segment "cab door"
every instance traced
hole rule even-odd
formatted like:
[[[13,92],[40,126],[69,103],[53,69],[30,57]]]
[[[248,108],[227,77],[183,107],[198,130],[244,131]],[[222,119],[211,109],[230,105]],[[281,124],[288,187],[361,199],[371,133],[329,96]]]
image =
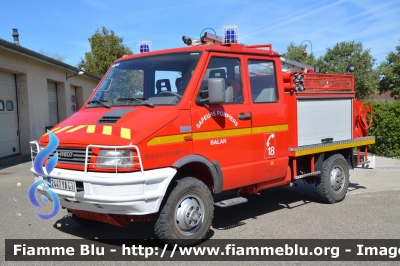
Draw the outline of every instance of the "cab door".
[[[223,190],[240,187],[249,184],[250,180],[251,163],[252,157],[251,122],[251,115],[248,97],[244,97],[243,90],[243,56],[239,55],[231,55],[214,53],[209,56],[207,63],[207,67],[203,70],[202,77],[198,85],[191,108],[192,121],[193,143],[194,153],[204,156],[211,162],[216,161],[220,164],[223,175]],[[210,105],[206,99],[207,98],[208,82],[209,78],[223,78],[225,82],[225,102],[221,104],[214,104]]]
[[[285,177],[288,164],[288,146],[287,142],[288,126],[288,119],[284,102],[284,88],[280,87],[282,83],[277,82],[277,78],[281,78],[281,70],[276,69],[275,65],[275,60],[280,60],[275,58],[266,59],[266,57],[246,56],[246,81],[249,88],[250,108],[252,116],[252,152],[253,164],[251,182],[253,184],[269,181],[278,182]]]

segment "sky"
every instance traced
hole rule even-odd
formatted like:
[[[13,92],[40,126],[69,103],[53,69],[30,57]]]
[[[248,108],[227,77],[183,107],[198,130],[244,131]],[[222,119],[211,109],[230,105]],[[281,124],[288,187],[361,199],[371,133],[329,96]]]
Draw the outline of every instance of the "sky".
[[[377,64],[385,60],[388,53],[395,50],[396,46],[400,45],[400,0],[304,0],[300,1],[260,0],[196,0],[139,0],[70,0],[66,1],[46,0],[0,0],[0,38],[13,43],[12,29],[17,27],[21,46],[48,55],[60,55],[65,63],[76,66],[90,49],[88,38],[103,26],[114,31],[133,52],[137,53],[138,40],[152,40],[152,49],[157,50],[186,46],[182,41],[183,34],[197,39],[205,28],[213,28],[218,35],[222,35],[222,26],[235,25],[239,27],[239,42],[248,45],[271,43],[275,51],[283,54],[292,41],[295,45],[306,44],[308,53],[312,53],[317,57],[323,55],[327,48],[331,48],[338,42],[347,41],[362,42],[364,49],[369,49]]]

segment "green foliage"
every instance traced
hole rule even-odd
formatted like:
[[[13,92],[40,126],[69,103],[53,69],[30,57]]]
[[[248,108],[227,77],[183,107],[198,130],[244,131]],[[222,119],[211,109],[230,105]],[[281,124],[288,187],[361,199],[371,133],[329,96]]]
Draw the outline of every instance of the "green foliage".
[[[356,70],[354,73],[356,97],[359,99],[364,99],[375,92],[377,87],[382,94],[382,92],[391,91],[391,97],[400,98],[400,46],[396,46],[396,52],[389,53],[385,62],[381,63],[377,70],[372,68],[376,59],[372,57],[369,49],[364,50],[362,43],[346,42],[337,43],[333,48],[328,48],[324,55],[316,59],[309,55],[304,58],[303,53],[307,46],[297,46],[292,42],[287,48],[287,52],[281,55],[283,57],[309,65],[314,65],[321,70],[322,73],[336,73],[341,74],[346,73],[346,68],[350,65],[355,66]],[[376,144],[370,146],[370,151],[378,155],[391,157],[396,156],[400,156],[400,100],[395,101],[397,102],[387,104],[383,103],[371,103],[373,108],[374,116],[372,125],[368,132],[371,135],[376,137]]]
[[[385,156],[389,157],[400,156],[400,100],[390,103],[381,103],[373,102],[371,103],[373,110],[373,122],[371,127],[368,131],[368,134],[376,137],[376,144],[370,146],[370,151],[378,155]]]
[[[307,45],[300,45],[296,46],[292,41],[289,46],[287,48],[287,52],[282,54],[282,57],[299,62],[307,65],[312,66],[316,64],[316,60],[313,54],[311,54],[311,50],[309,48],[310,53],[304,54],[304,51],[307,51]]]
[[[122,43],[123,39],[115,35],[114,31],[110,30],[110,31],[103,26],[101,32],[97,29],[95,33],[88,39],[91,47],[91,51],[85,53],[85,58],[83,61],[85,70],[89,72],[99,76],[103,76],[112,63],[114,61],[124,55],[132,54],[132,51],[126,46]],[[78,64],[79,69],[83,65]]]
[[[378,84],[378,72],[373,68],[374,62],[377,60],[371,56],[369,49],[364,50],[362,43],[344,42],[337,43],[333,48],[327,48],[326,54],[316,59],[312,54],[307,53],[307,56],[304,56],[304,51],[307,50],[307,45],[300,45],[296,46],[292,41],[287,48],[287,52],[282,54],[282,57],[300,62],[304,64],[314,66],[320,69],[320,72],[324,73],[341,74],[346,73],[346,68],[350,65],[355,66],[356,70],[354,74],[355,78],[355,85],[356,97],[359,99],[364,99],[375,92]]]
[[[390,52],[387,56],[385,61],[381,63],[378,69],[380,76],[379,86],[378,89],[380,93],[387,92],[385,91],[390,91],[391,93],[390,95],[396,99],[400,99],[400,46],[396,46],[396,52]]]
[[[354,78],[355,86],[356,98],[360,99],[364,99],[375,92],[378,84],[378,72],[373,67],[375,60],[370,53],[370,49],[364,50],[362,43],[346,42],[341,42],[336,44],[333,48],[327,48],[326,54],[319,58],[317,66],[323,72],[341,74],[346,73],[346,68],[350,65],[355,66]]]

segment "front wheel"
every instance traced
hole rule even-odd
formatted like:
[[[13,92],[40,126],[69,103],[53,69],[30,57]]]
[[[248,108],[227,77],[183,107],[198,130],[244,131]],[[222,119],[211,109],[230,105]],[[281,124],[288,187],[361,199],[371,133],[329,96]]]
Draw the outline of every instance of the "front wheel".
[[[323,164],[320,178],[317,179],[316,185],[317,191],[319,195],[323,201],[329,203],[333,203],[341,201],[345,198],[347,191],[349,180],[349,169],[346,161],[344,157],[340,154],[334,154],[324,161]]]
[[[191,177],[187,177],[177,181],[178,182],[170,194],[164,206],[163,206],[155,225],[155,234],[161,239],[170,244],[186,245],[194,245],[202,241],[208,232],[212,222],[214,209],[212,196],[207,186],[199,180]]]

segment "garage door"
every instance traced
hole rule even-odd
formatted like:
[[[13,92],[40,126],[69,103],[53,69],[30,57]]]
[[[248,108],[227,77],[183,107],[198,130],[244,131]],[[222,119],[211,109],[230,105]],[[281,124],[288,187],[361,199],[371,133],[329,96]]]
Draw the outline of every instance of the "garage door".
[[[5,72],[0,71],[0,158],[20,153],[19,139],[18,128],[18,118],[17,97],[15,79],[15,75]]]
[[[57,84],[54,82],[47,81],[48,92],[48,96],[49,116],[49,126],[53,127],[54,126],[59,123],[58,113],[58,109],[57,90]]]

